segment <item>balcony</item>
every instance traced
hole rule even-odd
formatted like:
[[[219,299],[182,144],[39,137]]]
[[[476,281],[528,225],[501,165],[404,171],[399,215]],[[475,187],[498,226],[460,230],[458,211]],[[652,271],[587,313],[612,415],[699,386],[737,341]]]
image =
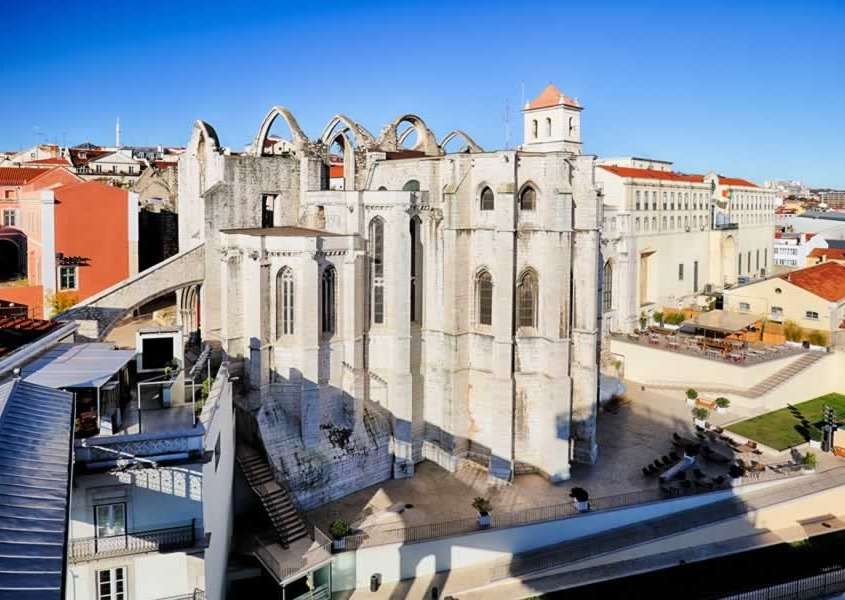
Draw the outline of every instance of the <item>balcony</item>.
[[[96,537],[72,539],[70,545],[69,560],[74,563],[97,559],[155,552],[168,552],[191,548],[196,545],[198,539],[195,519],[190,523],[176,527],[135,531],[120,535],[105,537]]]

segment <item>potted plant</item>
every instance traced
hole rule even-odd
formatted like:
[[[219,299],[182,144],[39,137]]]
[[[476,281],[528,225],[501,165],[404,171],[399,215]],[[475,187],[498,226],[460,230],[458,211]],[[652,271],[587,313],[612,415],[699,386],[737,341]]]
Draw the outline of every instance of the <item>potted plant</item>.
[[[589,495],[585,489],[580,487],[575,487],[571,489],[570,495],[578,512],[587,512],[590,510]]]
[[[640,329],[641,331],[645,331],[648,320],[646,314],[642,312],[639,318]]]
[[[490,527],[492,522],[490,514],[489,514],[492,509],[492,503],[487,499],[481,496],[474,498],[472,504],[473,508],[478,512],[478,524],[481,529],[485,529]]]
[[[707,409],[700,407],[696,407],[692,409],[692,413],[695,425],[704,428],[706,427],[706,420],[709,416],[709,412]]]
[[[655,323],[656,323],[662,328],[664,325],[664,313],[659,311],[655,311],[652,313],[652,317]]]
[[[346,543],[345,538],[351,533],[351,528],[348,522],[339,518],[332,521],[329,527],[329,532],[333,539],[333,545],[334,549],[339,550],[345,549]]]
[[[686,400],[687,406],[691,407],[695,405],[695,402],[698,397],[697,391],[691,388],[686,391]]]
[[[806,473],[811,473],[815,471],[817,464],[817,458],[815,453],[811,452],[807,452],[802,458],[801,463],[802,467],[802,471]]]
[[[715,399],[715,403],[717,408],[717,413],[724,413],[730,405],[730,400],[725,397],[719,397]]]

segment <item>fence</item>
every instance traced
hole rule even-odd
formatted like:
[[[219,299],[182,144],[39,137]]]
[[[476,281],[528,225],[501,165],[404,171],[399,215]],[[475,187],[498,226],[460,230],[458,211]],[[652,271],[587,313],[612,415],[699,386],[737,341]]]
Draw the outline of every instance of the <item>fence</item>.
[[[845,569],[839,569],[792,581],[722,597],[726,600],[798,600],[824,597],[845,592]]]
[[[477,519],[472,517],[462,519],[389,529],[372,529],[345,537],[345,550],[353,550],[363,547],[399,543],[412,543],[476,532],[480,531]],[[659,488],[655,488],[616,495],[591,499],[589,503],[589,512],[604,511],[674,498],[690,496],[730,489],[728,484],[715,490],[694,488],[687,489],[675,488],[669,493]],[[490,529],[505,528],[570,518],[582,514],[571,501],[563,503],[536,507],[510,512],[500,512],[494,511],[491,515]],[[742,485],[747,485],[784,479],[801,475],[800,471],[788,468],[781,468],[776,471],[768,470],[749,478]]]
[[[149,530],[136,531],[114,536],[82,538],[71,540],[70,555],[70,562],[78,562],[95,558],[130,555],[139,553],[171,551],[193,547],[197,540],[195,519],[189,524],[175,527]]]

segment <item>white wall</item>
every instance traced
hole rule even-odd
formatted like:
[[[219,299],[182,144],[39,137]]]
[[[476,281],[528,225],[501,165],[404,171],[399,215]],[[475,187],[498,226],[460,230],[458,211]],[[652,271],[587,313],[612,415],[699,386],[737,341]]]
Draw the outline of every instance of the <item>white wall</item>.
[[[203,518],[206,534],[210,536],[209,545],[205,552],[205,588],[207,600],[224,600],[226,593],[226,566],[229,552],[232,530],[233,475],[235,450],[234,414],[232,408],[232,385],[228,380],[228,372],[224,364],[219,370],[206,405],[200,418],[206,430],[205,449],[213,458],[203,466]],[[219,438],[219,458],[214,452]]]

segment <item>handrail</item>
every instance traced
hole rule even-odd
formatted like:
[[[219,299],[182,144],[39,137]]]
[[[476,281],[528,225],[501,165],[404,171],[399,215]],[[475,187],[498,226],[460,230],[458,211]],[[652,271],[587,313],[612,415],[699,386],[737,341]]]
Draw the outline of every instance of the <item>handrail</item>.
[[[583,513],[571,502],[534,507],[519,511],[507,512],[492,511],[490,529],[507,528],[570,518],[590,513],[616,509],[665,500],[724,491],[758,483],[781,480],[802,475],[800,471],[783,468],[776,471],[767,471],[762,475],[750,477],[739,486],[731,486],[728,482],[724,486],[712,490],[692,488],[688,490],[678,489],[673,490],[674,495],[669,495],[659,488],[648,489],[589,500],[589,512]],[[346,550],[353,550],[363,547],[399,543],[412,543],[482,531],[475,517],[390,529],[378,527],[345,537],[344,541]]]
[[[139,530],[113,536],[78,538],[70,540],[70,562],[77,562],[105,556],[121,556],[140,553],[170,551],[193,547],[197,542],[196,519],[193,519],[190,524],[166,528]]]

